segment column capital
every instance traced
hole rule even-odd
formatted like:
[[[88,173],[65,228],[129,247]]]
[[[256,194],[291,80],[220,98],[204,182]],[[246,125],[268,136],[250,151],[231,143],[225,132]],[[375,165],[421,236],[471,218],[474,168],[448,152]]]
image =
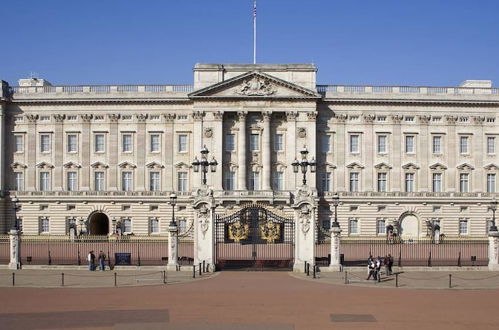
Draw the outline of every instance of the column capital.
[[[239,121],[243,121],[245,120],[248,113],[246,112],[248,111],[240,111],[238,112],[237,113],[238,119]]]
[[[169,114],[164,114],[163,116],[166,122],[171,123],[173,122],[176,116],[174,113],[167,113]]]
[[[117,122],[119,120],[120,116],[120,114],[108,114],[108,118],[110,121],[111,122]]]
[[[315,121],[317,117],[317,112],[313,111],[312,112],[308,112],[306,113],[307,115],[307,119],[311,121]]]
[[[270,121],[272,115],[272,111],[262,111],[261,116],[263,121]]]
[[[39,116],[36,114],[26,114],[26,117],[30,123],[36,123],[36,120],[37,122]]]
[[[54,114],[53,116],[54,120],[58,123],[62,123],[66,117],[64,114]]]
[[[93,117],[93,115],[91,114],[81,114],[80,117],[83,122],[89,123],[90,121]]]
[[[295,121],[298,115],[299,114],[295,111],[290,111],[286,112],[286,115],[287,121]]]
[[[194,111],[192,114],[192,116],[195,122],[196,121],[201,121],[203,118],[205,114],[204,111]]]
[[[140,123],[144,123],[148,117],[148,114],[140,113],[138,114],[136,114],[136,118]]]
[[[223,112],[221,111],[217,111],[212,113],[214,119],[217,120],[222,120],[223,118]]]

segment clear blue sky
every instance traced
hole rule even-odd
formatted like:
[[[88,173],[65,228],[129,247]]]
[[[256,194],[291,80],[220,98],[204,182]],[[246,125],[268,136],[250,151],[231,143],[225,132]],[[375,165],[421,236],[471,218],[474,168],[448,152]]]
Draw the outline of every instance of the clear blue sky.
[[[252,0],[134,0],[91,0],[81,1],[59,0],[4,0],[0,7],[2,26],[2,44],[0,52],[0,78],[16,85],[18,78],[26,77],[33,71],[55,84],[125,84],[192,83],[192,66],[197,62],[214,63],[248,63],[252,61]],[[258,0],[258,62],[263,63],[315,63],[319,68],[318,83],[337,84],[417,85],[456,85],[466,79],[492,79],[499,87],[499,0]]]

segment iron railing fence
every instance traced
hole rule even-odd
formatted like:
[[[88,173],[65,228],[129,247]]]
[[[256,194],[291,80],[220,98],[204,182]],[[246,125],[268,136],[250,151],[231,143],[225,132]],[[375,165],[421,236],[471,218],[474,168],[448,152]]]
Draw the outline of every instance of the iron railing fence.
[[[367,265],[367,260],[370,255],[384,257],[389,254],[393,257],[395,266],[484,266],[488,264],[488,240],[443,240],[436,245],[434,241],[422,239],[424,240],[404,240],[393,242],[382,240],[341,240],[340,255],[342,260],[342,264],[346,266],[363,266]],[[329,241],[321,240],[316,242],[315,249],[315,254],[316,264],[322,266],[328,266],[330,262],[330,250],[331,246]]]
[[[8,264],[10,261],[10,243],[9,236],[7,235],[0,235],[0,264]]]
[[[168,261],[168,238],[130,237],[117,238],[104,236],[84,236],[80,238],[71,239],[67,236],[52,236],[48,237],[32,236],[28,236],[22,235],[20,241],[20,256],[22,265],[86,265],[88,252],[93,251],[97,258],[101,250],[106,254],[106,265],[112,267],[117,264],[142,266],[149,265],[166,265]],[[193,264],[194,258],[194,245],[192,240],[184,239],[180,239],[178,249],[179,263],[182,265],[189,265]]]

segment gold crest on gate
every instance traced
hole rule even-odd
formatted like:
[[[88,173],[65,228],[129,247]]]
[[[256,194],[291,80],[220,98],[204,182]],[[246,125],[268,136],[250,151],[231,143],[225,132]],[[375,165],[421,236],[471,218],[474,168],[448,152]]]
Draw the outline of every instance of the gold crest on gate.
[[[281,235],[281,229],[280,225],[271,221],[266,221],[266,222],[260,225],[260,237],[265,240],[269,243],[274,243],[274,241],[280,239]]]
[[[241,221],[238,221],[228,225],[228,238],[232,240],[237,243],[248,238],[249,232],[249,228],[248,224],[242,224]]]

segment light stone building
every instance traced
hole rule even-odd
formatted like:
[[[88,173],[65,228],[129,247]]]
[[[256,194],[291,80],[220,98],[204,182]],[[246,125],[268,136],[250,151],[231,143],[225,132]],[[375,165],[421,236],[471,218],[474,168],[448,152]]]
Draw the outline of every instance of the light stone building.
[[[137,235],[167,235],[172,213],[168,198],[173,191],[179,196],[175,214],[182,233],[194,225],[193,193],[201,186],[201,173],[193,172],[192,163],[205,145],[218,164],[216,171],[207,173],[207,184],[212,188],[217,214],[229,213],[248,203],[257,203],[282,214],[292,216],[296,189],[302,185],[302,173],[294,173],[292,164],[305,146],[309,152],[308,159],[316,158],[317,172],[306,172],[307,185],[315,192],[315,214],[319,226],[329,228],[334,213],[333,194],[339,194],[338,219],[345,236],[373,237],[385,235],[386,227],[391,224],[403,236],[426,237],[437,222],[446,236],[486,237],[491,213],[488,205],[496,194],[499,171],[498,138],[499,89],[493,88],[490,81],[467,81],[457,87],[365,86],[316,85],[316,66],[308,64],[267,65],[197,64],[194,68],[194,85],[55,86],[43,79],[21,79],[16,87],[2,81],[0,104],[1,188],[2,194],[0,232],[6,232],[14,225],[13,195],[19,199],[17,215],[24,234],[67,235],[71,224],[84,220],[89,234],[111,234],[117,221],[124,224],[123,231]]]

